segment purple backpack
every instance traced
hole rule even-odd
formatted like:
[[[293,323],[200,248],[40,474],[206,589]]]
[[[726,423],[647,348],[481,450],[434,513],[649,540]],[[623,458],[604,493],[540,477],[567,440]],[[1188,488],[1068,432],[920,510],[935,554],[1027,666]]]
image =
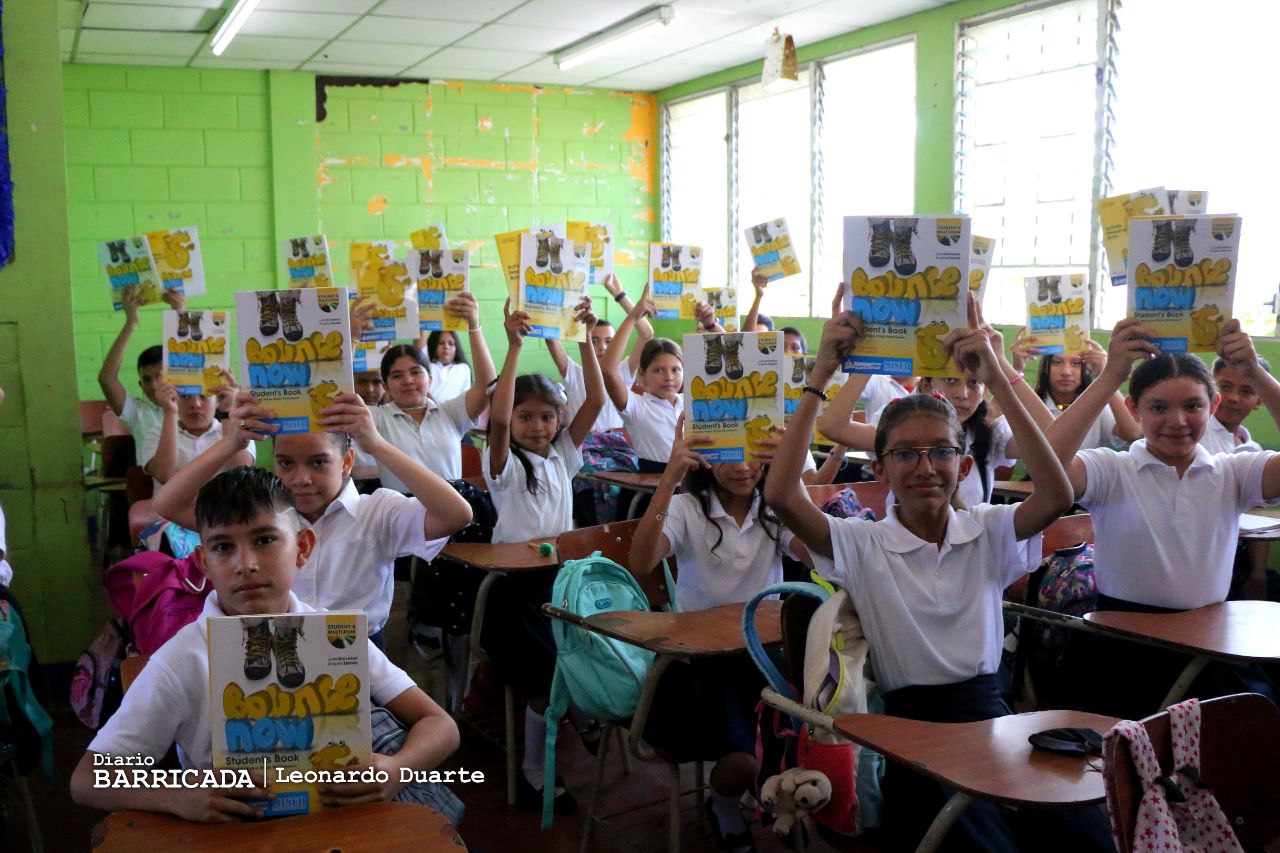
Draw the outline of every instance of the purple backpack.
[[[133,637],[133,646],[143,655],[153,654],[180,629],[197,618],[211,589],[207,579],[192,558],[177,559],[156,551],[143,551],[110,567],[106,573],[105,582],[111,602],[128,624]]]

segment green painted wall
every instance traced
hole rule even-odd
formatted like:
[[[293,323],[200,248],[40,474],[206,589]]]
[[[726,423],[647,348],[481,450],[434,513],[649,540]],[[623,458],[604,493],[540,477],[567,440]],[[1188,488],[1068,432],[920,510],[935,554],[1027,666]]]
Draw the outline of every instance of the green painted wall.
[[[90,576],[84,508],[73,351],[66,178],[63,162],[64,137],[57,6],[51,3],[6,3],[3,10],[10,157],[14,187],[16,250],[14,263],[0,271],[0,383],[7,395],[0,411],[0,501],[6,514],[9,559],[15,570],[14,591],[23,604],[38,656],[44,661],[71,660],[84,648],[94,622],[92,605],[97,579]]]

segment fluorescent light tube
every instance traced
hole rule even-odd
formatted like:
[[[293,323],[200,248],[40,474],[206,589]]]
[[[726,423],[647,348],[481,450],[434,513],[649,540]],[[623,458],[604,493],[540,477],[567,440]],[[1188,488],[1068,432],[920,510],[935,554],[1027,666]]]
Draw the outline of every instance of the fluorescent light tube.
[[[553,59],[560,70],[568,70],[583,64],[617,48],[622,40],[658,25],[666,25],[674,18],[674,8],[669,5],[660,5],[646,10],[567,47],[555,53]]]
[[[246,22],[261,0],[239,0],[233,8],[222,21],[212,40],[211,50],[214,55],[221,55]]]

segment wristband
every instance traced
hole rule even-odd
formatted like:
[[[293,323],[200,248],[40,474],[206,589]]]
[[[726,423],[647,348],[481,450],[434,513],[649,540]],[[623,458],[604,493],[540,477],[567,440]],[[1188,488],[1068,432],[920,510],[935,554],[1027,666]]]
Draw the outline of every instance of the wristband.
[[[808,385],[802,386],[802,393],[811,393],[818,397],[824,402],[828,402],[828,396],[821,389]]]
[[[1025,381],[1025,376],[1019,372],[1013,377],[1009,381],[1011,387],[1016,386],[1020,382]]]
[[[654,514],[654,518],[659,521],[664,520],[670,514],[667,512],[658,512]]]
[[[621,304],[626,297],[625,291],[620,290],[617,294],[612,294],[615,301]]]

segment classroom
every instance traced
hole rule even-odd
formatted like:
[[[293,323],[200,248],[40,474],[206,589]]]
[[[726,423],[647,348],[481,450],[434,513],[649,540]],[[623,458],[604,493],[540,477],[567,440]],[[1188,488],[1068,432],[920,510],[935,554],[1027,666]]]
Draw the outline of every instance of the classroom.
[[[0,849],[356,849],[584,851],[1266,849],[1280,840],[1280,476],[1280,285],[1262,250],[1280,229],[1266,92],[1279,8],[1252,0],[8,0],[0,15]]]

